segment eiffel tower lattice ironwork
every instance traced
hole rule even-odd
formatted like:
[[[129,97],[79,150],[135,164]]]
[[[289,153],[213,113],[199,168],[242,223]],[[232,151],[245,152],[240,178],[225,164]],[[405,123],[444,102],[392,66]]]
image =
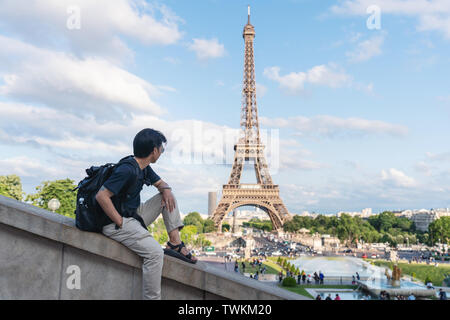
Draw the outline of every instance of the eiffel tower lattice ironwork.
[[[234,162],[228,184],[223,185],[222,193],[222,197],[211,218],[220,232],[222,222],[226,214],[236,208],[243,206],[255,206],[265,211],[270,217],[274,230],[280,230],[285,222],[292,218],[279,195],[279,187],[273,183],[263,151],[265,146],[261,143],[256,98],[255,69],[253,43],[255,36],[255,31],[254,26],[250,24],[250,6],[248,12],[248,23],[244,26],[243,35],[245,46],[244,73],[241,116],[241,124],[240,136],[238,142],[234,147],[235,153]],[[241,184],[240,181],[245,161],[253,161],[255,169],[257,184]]]

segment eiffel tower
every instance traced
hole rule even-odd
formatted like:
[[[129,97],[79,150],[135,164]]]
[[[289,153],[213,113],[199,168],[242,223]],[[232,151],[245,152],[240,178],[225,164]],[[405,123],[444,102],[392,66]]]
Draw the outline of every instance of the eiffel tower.
[[[244,73],[241,118],[240,126],[241,124],[240,136],[238,142],[234,147],[235,153],[234,162],[228,184],[223,185],[222,193],[222,197],[211,218],[220,232],[223,219],[227,213],[241,206],[254,206],[263,210],[268,214],[271,220],[274,230],[280,231],[284,223],[292,218],[279,195],[279,187],[273,183],[263,151],[265,146],[261,143],[256,98],[255,72],[253,42],[255,37],[255,31],[254,26],[250,24],[250,7],[248,7],[248,22],[245,26],[243,32],[243,36],[245,43]],[[241,184],[240,181],[245,161],[253,161],[257,184]]]

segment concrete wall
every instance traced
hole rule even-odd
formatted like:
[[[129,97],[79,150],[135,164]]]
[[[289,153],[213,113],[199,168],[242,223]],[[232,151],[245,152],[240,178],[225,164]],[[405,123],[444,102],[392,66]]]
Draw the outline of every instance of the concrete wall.
[[[142,259],[121,244],[100,234],[79,231],[74,225],[74,220],[0,195],[0,299],[142,299]],[[220,270],[201,262],[193,265],[165,255],[162,283],[162,299],[253,299],[257,300],[286,299],[307,299],[304,297],[278,288],[270,287],[240,275]],[[74,271],[69,266],[78,266],[80,273],[80,289],[73,288]]]

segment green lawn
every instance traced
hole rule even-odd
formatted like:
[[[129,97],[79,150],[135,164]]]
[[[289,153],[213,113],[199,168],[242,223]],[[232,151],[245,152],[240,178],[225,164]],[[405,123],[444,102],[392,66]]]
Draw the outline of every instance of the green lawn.
[[[262,267],[266,266],[266,274],[278,274],[281,269],[281,267],[280,267],[275,264],[271,262],[266,260],[267,261],[263,262]],[[258,267],[252,267],[250,266],[250,262],[245,262],[245,267],[246,265],[245,272],[246,273],[251,273],[253,274],[261,268]],[[239,262],[239,269],[242,274],[242,264],[243,263]]]
[[[442,286],[443,280],[445,279],[445,275],[450,275],[450,265],[446,264],[440,264],[436,267],[432,264],[428,265],[424,264],[406,263],[399,263],[398,265],[404,275],[412,275],[412,273],[415,273],[415,278],[424,282],[427,276],[431,279],[432,283],[436,286]],[[388,266],[392,271],[393,264],[392,262],[375,260],[372,260],[376,266]]]
[[[280,271],[283,271],[283,274],[287,273],[281,269],[283,268],[276,263],[278,257],[269,257],[262,263],[262,267],[266,265],[266,274],[274,274],[278,275]],[[253,274],[257,271],[259,271],[259,267],[252,267],[250,266],[250,262],[251,260],[252,262],[253,258],[248,261],[245,262],[246,267],[245,270],[246,273],[253,273]],[[242,260],[240,260],[239,263],[239,269],[242,274],[242,263],[241,265]]]
[[[280,285],[280,288],[282,288],[293,292],[313,299],[316,297],[312,297],[306,290],[307,288],[311,288],[332,289],[352,289],[354,290],[358,287],[355,285],[298,285],[295,287],[284,287]]]

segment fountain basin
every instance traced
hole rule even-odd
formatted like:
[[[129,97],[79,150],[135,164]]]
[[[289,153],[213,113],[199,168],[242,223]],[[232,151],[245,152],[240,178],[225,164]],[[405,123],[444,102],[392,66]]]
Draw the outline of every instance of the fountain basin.
[[[437,295],[435,289],[428,289],[426,286],[409,281],[404,280],[400,280],[400,286],[396,285],[398,284],[392,285],[389,281],[382,279],[378,279],[375,281],[357,281],[361,289],[370,293],[374,295],[379,296],[382,291],[388,292],[391,296],[395,296],[399,295],[404,296],[408,296],[412,294],[416,297],[429,297]]]

